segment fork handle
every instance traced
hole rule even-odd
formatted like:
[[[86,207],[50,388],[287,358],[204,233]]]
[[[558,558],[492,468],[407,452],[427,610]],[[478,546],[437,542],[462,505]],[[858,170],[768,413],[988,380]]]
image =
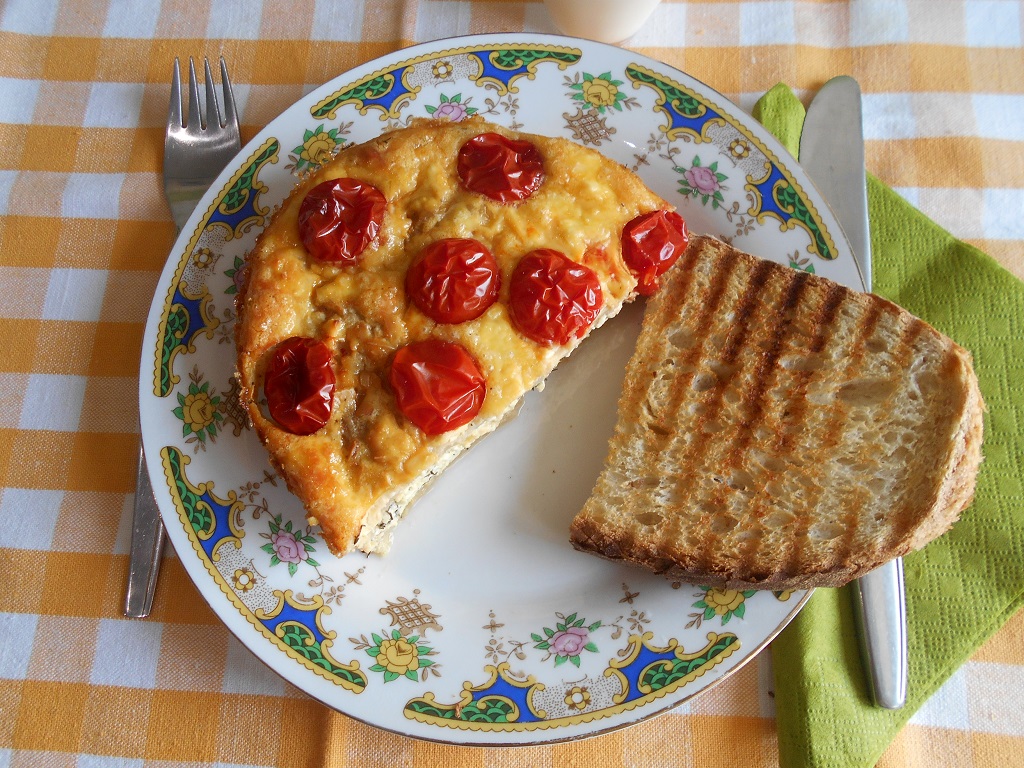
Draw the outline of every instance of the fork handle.
[[[124,612],[129,618],[143,618],[149,615],[152,607],[165,537],[165,529],[161,519],[150,480],[143,449],[140,440],[129,569]]]

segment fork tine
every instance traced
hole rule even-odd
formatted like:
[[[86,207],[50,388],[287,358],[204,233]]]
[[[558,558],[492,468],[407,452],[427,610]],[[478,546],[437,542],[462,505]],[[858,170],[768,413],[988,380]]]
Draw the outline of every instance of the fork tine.
[[[228,129],[233,130],[236,135],[240,134],[239,126],[235,103],[234,95],[225,60],[222,55],[220,58],[220,65],[222,84],[224,99],[224,109],[223,116],[225,125]]]
[[[217,130],[222,127],[220,111],[213,83],[213,78],[208,59],[204,57],[204,68],[206,105],[205,120],[208,129],[214,125]]]
[[[182,128],[184,125],[182,117],[181,84],[179,61],[177,57],[174,60],[168,118],[168,128]]]
[[[199,134],[203,131],[202,115],[199,98],[197,79],[194,63],[190,56],[189,67],[189,85],[190,89],[189,100],[189,113],[186,128],[190,134]]]

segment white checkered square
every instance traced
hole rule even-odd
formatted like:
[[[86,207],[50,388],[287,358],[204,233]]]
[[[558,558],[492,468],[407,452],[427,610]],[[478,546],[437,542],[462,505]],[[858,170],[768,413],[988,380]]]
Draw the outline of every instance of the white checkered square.
[[[100,685],[111,685],[154,689],[163,631],[163,624],[157,622],[115,619],[104,619],[100,621],[97,639],[96,654],[93,661],[90,683]]]
[[[1015,0],[968,0],[965,5],[966,42],[968,46],[983,47],[1020,47],[1022,43],[1022,31],[1021,4]]]
[[[999,239],[1024,240],[1024,189],[1016,188],[1006,188],[1002,189],[987,189],[984,193],[984,209],[982,226],[984,238]]]
[[[240,642],[232,636],[228,638],[227,657],[225,665],[222,686],[222,693],[272,696],[283,697],[285,690],[284,679],[274,673]]]
[[[119,219],[119,201],[121,188],[125,180],[125,174],[76,173],[69,176],[61,198],[61,215],[66,218]]]
[[[246,110],[250,95],[253,89],[251,84],[232,82],[232,88],[235,99],[236,109],[241,121],[245,121],[248,117]],[[258,86],[262,88],[265,86]]]
[[[671,4],[661,3],[653,11],[648,19],[633,36],[629,38],[629,46],[657,46],[670,45],[677,41],[682,41],[686,31],[687,9],[687,4]]]
[[[262,3],[239,3],[228,0],[212,0],[209,4],[209,19],[206,30],[206,39],[232,39],[255,40],[259,38],[261,17]]]
[[[962,239],[978,239],[986,237],[985,216],[991,212],[986,211],[986,194],[984,190],[967,188],[918,187],[914,194],[916,206],[924,213],[949,232]],[[998,217],[999,211],[993,211],[993,215]]]
[[[0,123],[17,124],[26,124],[31,123],[40,87],[40,81],[17,78],[0,78]]]
[[[417,41],[429,41],[451,36],[469,34],[471,18],[471,8],[470,3],[460,0],[435,0],[429,4],[429,12],[421,12],[417,15],[415,36]]]
[[[951,109],[951,102],[962,103],[962,98],[957,94],[923,92],[913,94],[911,107],[916,123],[915,134],[907,138],[920,138],[974,135],[979,134],[978,126],[970,109]]]
[[[108,274],[105,270],[54,268],[51,272],[43,307],[42,319],[95,322],[100,318]]]
[[[909,21],[906,3],[895,3],[888,0],[861,0],[850,4],[850,46],[882,45],[889,43],[904,43],[909,41]]]
[[[542,3],[535,3],[531,2],[525,4],[524,25],[523,32],[554,33],[559,32],[555,27],[550,15]]]
[[[38,618],[37,614],[11,613],[0,613],[0,679],[22,680],[26,677],[32,652]]]
[[[11,191],[18,176],[18,172],[11,170],[0,170],[0,215],[7,215]]]
[[[144,38],[152,38],[155,32],[160,10],[160,4],[145,0],[111,0],[103,33],[103,37]]]
[[[969,730],[971,726],[968,708],[966,679],[962,667],[950,676],[944,684],[922,705],[908,722],[915,725],[950,729]]]
[[[18,429],[29,430],[48,430],[66,432],[73,432],[78,430],[87,382],[87,377],[82,376],[55,374],[35,374],[30,374],[23,402]]]
[[[2,17],[0,17],[0,30],[24,34],[47,35],[53,32],[58,11],[60,4],[60,0],[6,0]]]
[[[769,45],[790,45],[796,43],[795,16],[792,2],[785,1],[781,2],[742,3],[740,11],[740,43],[748,46]]]
[[[907,7],[911,42],[916,43],[964,47],[965,43],[964,15],[960,12],[963,6],[962,0],[946,0],[941,3],[936,3],[932,0],[912,0],[903,4]]]
[[[143,768],[145,761],[143,758],[135,758],[117,757],[102,755],[80,754],[77,759],[76,768]]]
[[[357,42],[361,39],[364,14],[364,0],[353,0],[343,3],[339,3],[334,0],[319,0],[315,3],[312,29],[310,29],[310,39],[340,42]]]
[[[917,126],[912,96],[908,93],[866,93],[863,97],[863,119],[865,139],[874,140],[907,139],[917,136]]]
[[[118,555],[128,554],[130,550],[134,512],[134,500],[135,494],[133,492],[124,495],[122,506],[122,510],[114,544],[113,554]],[[167,547],[166,552],[173,551],[173,547]]]
[[[47,550],[51,548],[55,528],[64,491],[15,488],[3,488],[0,497],[0,547],[29,550]],[[32,457],[24,457],[23,460],[30,461]]]
[[[987,138],[1015,141],[1024,141],[1024,94],[974,94],[971,98],[978,135]],[[949,109],[951,119],[955,119],[956,111]],[[1021,79],[1024,81],[1024,72]]]
[[[970,722],[973,730],[1019,737],[1024,737],[1024,708],[1019,705],[1019,696],[1024,684],[1024,667],[1010,664],[973,661],[964,666],[964,672],[966,679],[967,699],[970,709]]]
[[[14,267],[0,266],[0,296],[4,297],[0,305],[0,317],[9,318],[34,319],[41,317],[45,297],[49,281],[49,270],[45,268]]]
[[[0,373],[0,428],[17,428],[22,408],[22,404],[29,379],[29,374],[13,373]]]
[[[920,189],[916,187],[893,187],[893,190],[909,203],[916,208],[921,209],[920,196]]]
[[[145,85],[138,83],[93,83],[83,122],[83,127],[122,128],[136,128],[139,124]]]

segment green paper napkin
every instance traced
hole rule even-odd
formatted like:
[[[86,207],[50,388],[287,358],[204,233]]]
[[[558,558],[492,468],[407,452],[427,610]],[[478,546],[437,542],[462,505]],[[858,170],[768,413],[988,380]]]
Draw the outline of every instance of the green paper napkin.
[[[905,559],[909,665],[909,687],[906,707],[895,712],[876,708],[871,703],[855,637],[850,589],[818,589],[800,614],[772,644],[781,766],[872,766],[904,724],[944,681],[1024,603],[1024,441],[1020,435],[1024,419],[1024,285],[987,255],[953,237],[875,178],[869,176],[869,197],[875,292],[907,308],[971,351],[988,411],[985,418],[984,457],[974,502],[950,532]],[[796,155],[805,110],[788,86],[778,85],[758,101],[753,114]]]

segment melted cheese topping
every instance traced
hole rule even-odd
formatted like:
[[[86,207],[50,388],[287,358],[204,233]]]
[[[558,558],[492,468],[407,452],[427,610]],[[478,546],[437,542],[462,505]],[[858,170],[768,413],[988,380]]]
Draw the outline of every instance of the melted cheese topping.
[[[302,182],[277,212],[248,261],[248,283],[239,301],[238,348],[243,397],[258,433],[294,492],[304,501],[311,518],[323,526],[325,538],[336,553],[348,550],[367,517],[376,520],[390,500],[411,484],[418,486],[439,460],[489,430],[579,342],[557,348],[538,345],[518,332],[509,321],[509,277],[522,256],[536,248],[553,248],[596,271],[605,300],[595,327],[616,313],[637,285],[621,258],[621,228],[638,214],[668,206],[627,171],[599,154],[563,140],[517,134],[475,120],[457,125],[426,120],[350,150]],[[458,342],[475,357],[488,383],[481,413],[467,426],[429,438],[399,414],[387,383],[391,356],[400,346],[430,337]],[[423,247],[441,238],[472,238],[486,245],[498,262],[503,282],[498,300],[480,318],[456,325],[437,324],[422,313],[404,294],[405,270]],[[258,408],[263,360],[272,346],[293,335],[324,339],[335,352],[337,384],[331,420],[319,433],[303,438],[283,432]],[[340,267],[313,260],[300,242],[297,220],[299,207],[308,189],[324,181],[348,175],[375,185],[389,201],[380,233],[356,267]],[[533,141],[545,159],[545,179],[539,190],[525,201],[507,206],[462,188],[456,172],[456,154],[466,140],[487,130]]]

